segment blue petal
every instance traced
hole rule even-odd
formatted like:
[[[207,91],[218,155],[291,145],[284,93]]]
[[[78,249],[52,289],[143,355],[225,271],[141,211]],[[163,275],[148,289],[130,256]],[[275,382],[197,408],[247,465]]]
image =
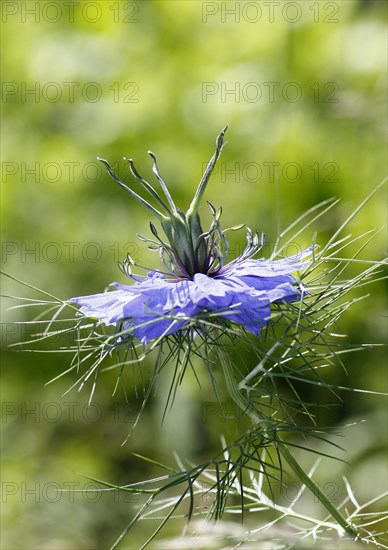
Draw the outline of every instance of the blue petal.
[[[261,328],[268,320],[270,315],[269,300],[267,294],[263,292],[258,292],[254,289],[250,287],[242,281],[230,279],[226,277],[212,278],[202,274],[196,274],[194,277],[195,289],[193,298],[200,309],[208,309],[231,321],[244,325],[247,329],[255,334],[259,334]]]
[[[271,313],[269,304],[263,305],[259,305],[252,301],[244,303],[237,307],[237,313],[227,317],[234,322],[243,325],[246,330],[258,336],[262,327],[269,322]]]
[[[239,281],[258,291],[262,291],[266,293],[270,302],[277,302],[283,299],[287,301],[298,299],[300,296],[300,291],[294,286],[295,280],[291,273],[306,268],[312,261],[304,259],[312,253],[312,249],[308,249],[302,253],[286,258],[274,261],[262,259],[254,260],[246,260],[239,263],[232,263],[229,269],[227,264],[223,270],[223,277],[227,277],[231,280]]]
[[[70,301],[81,306],[80,312],[89,317],[95,317],[105,324],[110,325],[114,324],[125,317],[123,308],[131,302],[135,302],[138,297],[136,294],[121,290],[109,292],[73,298]]]

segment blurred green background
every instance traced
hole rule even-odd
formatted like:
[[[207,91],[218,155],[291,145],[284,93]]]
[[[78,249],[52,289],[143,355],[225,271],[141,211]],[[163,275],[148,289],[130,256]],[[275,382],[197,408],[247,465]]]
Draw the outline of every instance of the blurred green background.
[[[134,233],[148,234],[149,215],[115,184],[96,161],[96,155],[108,159],[126,182],[132,181],[123,156],[133,157],[143,176],[153,181],[148,149],[158,156],[160,170],[178,205],[186,209],[213,149],[216,136],[225,123],[230,125],[221,161],[205,197],[223,210],[223,226],[241,223],[266,232],[268,244],[275,242],[278,232],[313,205],[332,196],[342,197],[340,206],[296,242],[300,248],[310,244],[315,232],[317,242],[323,243],[366,195],[386,176],[386,6],[383,1],[291,2],[220,2],[177,1],[107,2],[2,2],[2,181],[3,269],[10,274],[62,298],[98,292],[113,280],[125,282],[116,265],[130,251],[140,263],[152,266],[157,259],[140,247]],[[161,474],[133,456],[133,451],[173,465],[172,449],[184,458],[197,461],[220,448],[219,433],[233,434],[233,428],[219,418],[207,373],[198,365],[204,388],[201,393],[191,375],[184,381],[173,409],[161,427],[161,417],[170,379],[166,375],[132,439],[121,447],[138,406],[129,371],[127,379],[130,405],[126,405],[121,391],[112,398],[114,374],[101,379],[91,408],[86,407],[90,388],[62,395],[77,379],[72,374],[45,388],[45,383],[68,367],[67,354],[14,353],[8,345],[28,335],[28,328],[20,329],[12,322],[33,318],[30,309],[7,310],[15,302],[3,300],[2,329],[3,366],[2,391],[3,468],[2,473],[3,549],[89,549],[109,547],[132,516],[140,500],[125,501],[124,496],[87,492],[93,485],[80,474],[122,484]],[[338,487],[343,473],[347,474],[361,503],[379,494],[387,484],[385,473],[385,402],[383,397],[345,393],[339,406],[321,420],[326,424],[341,427],[344,456],[351,466],[330,462],[316,474]],[[340,323],[348,343],[384,341],[384,284],[376,284],[368,301],[356,305]],[[385,352],[369,350],[345,359],[349,377],[335,369],[327,374],[336,383],[380,391],[386,388]],[[386,191],[381,189],[349,227],[354,236],[386,222]],[[369,259],[381,259],[385,253],[386,239],[383,230],[368,247]],[[122,548],[137,548],[151,528],[146,522],[124,541]],[[37,294],[13,281],[3,280],[3,293],[37,298]],[[233,234],[232,255],[244,247],[244,233]],[[178,535],[181,523],[165,528],[164,535]],[[152,360],[143,366],[145,379],[152,370]],[[343,425],[368,420],[345,430]]]

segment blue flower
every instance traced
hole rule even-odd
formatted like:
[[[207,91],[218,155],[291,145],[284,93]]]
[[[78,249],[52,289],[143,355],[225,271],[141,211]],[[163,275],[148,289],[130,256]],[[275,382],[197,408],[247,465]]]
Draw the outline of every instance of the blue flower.
[[[264,237],[247,229],[247,245],[243,253],[233,261],[226,263],[229,247],[225,233],[243,226],[222,230],[219,221],[222,212],[209,203],[214,218],[208,231],[203,231],[198,211],[200,200],[222,148],[226,127],[217,138],[215,152],[207,167],[189,208],[186,213],[176,207],[168,190],[159,173],[154,153],[150,153],[154,170],[168,203],[139,175],[131,159],[127,159],[132,173],[157,203],[159,210],[129,188],[120,180],[106,161],[101,159],[111,176],[134,198],[150,211],[159,220],[168,242],[163,241],[154,225],[150,224],[154,240],[138,235],[141,240],[149,243],[149,247],[159,251],[165,270],[161,271],[150,270],[145,278],[132,274],[131,266],[136,264],[129,255],[120,266],[123,272],[136,282],[130,286],[114,283],[116,290],[87,296],[71,298],[71,302],[80,306],[80,312],[86,316],[94,317],[106,325],[119,325],[121,330],[134,334],[137,339],[145,345],[153,339],[164,337],[183,329],[194,321],[215,316],[243,326],[249,332],[259,336],[261,328],[268,323],[271,315],[270,304],[301,299],[302,293],[292,274],[310,265],[311,248],[298,255],[278,260],[253,259],[263,245]]]
[[[208,314],[212,314],[244,326],[247,331],[259,336],[260,330],[271,318],[270,304],[282,301],[299,300],[302,294],[292,275],[295,271],[303,269],[311,263],[306,258],[312,251],[307,250],[302,254],[274,261],[262,259],[251,259],[233,262],[224,266],[222,272],[213,277],[200,273],[195,274],[192,279],[167,278],[161,273],[152,271],[142,280],[128,286],[118,283],[113,283],[117,290],[86,296],[73,298],[71,301],[81,306],[80,312],[87,316],[97,318],[106,325],[114,325],[123,321],[122,330],[132,329],[134,335],[145,345],[151,340],[172,334],[182,329],[195,319]]]

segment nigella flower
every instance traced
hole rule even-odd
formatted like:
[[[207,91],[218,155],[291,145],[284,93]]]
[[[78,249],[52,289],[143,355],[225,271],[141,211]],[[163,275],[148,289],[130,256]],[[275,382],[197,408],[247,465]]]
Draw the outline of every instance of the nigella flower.
[[[158,250],[165,269],[161,271],[150,270],[146,276],[133,275],[130,267],[136,263],[129,256],[119,265],[122,271],[136,282],[129,286],[113,282],[117,290],[86,296],[73,298],[71,301],[81,306],[80,312],[107,325],[120,325],[122,331],[128,331],[145,345],[151,340],[172,334],[185,328],[194,319],[204,318],[208,315],[215,316],[240,325],[253,334],[258,335],[271,316],[270,304],[301,299],[302,293],[292,274],[308,266],[311,249],[294,256],[274,261],[254,258],[263,245],[264,237],[247,229],[247,247],[239,257],[227,264],[228,242],[219,222],[221,209],[217,210],[209,203],[213,216],[212,224],[207,232],[203,231],[198,211],[204,190],[223,147],[226,127],[217,138],[215,153],[209,163],[186,215],[176,207],[166,186],[159,173],[154,154],[149,152],[153,162],[153,170],[162,188],[168,204],[160,197],[150,184],[139,175],[131,159],[127,159],[132,173],[154,199],[160,210],[150,204],[120,181],[107,162],[101,159],[111,176],[132,196],[157,217],[167,238],[167,243],[160,238],[154,224],[150,224],[154,240],[139,235],[140,239],[149,243],[150,248]]]

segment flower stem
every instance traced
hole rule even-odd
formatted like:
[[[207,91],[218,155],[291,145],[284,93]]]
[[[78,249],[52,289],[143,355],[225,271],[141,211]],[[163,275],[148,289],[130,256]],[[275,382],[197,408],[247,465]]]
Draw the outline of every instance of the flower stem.
[[[289,465],[299,478],[320,501],[327,510],[343,529],[351,536],[355,538],[359,536],[357,531],[342,515],[333,505],[317,485],[299,465],[284,442],[278,439],[277,447],[282,455]]]
[[[225,378],[228,391],[230,396],[233,400],[254,422],[259,424],[264,430],[275,432],[274,442],[278,450],[290,467],[299,478],[319,500],[326,509],[344,530],[347,534],[356,539],[359,535],[357,531],[342,515],[333,505],[317,485],[300,466],[289,450],[286,443],[281,439],[273,423],[270,419],[261,414],[247,398],[242,395],[234,376],[232,363],[228,355],[223,351],[221,346],[216,346],[216,351],[222,367]]]

